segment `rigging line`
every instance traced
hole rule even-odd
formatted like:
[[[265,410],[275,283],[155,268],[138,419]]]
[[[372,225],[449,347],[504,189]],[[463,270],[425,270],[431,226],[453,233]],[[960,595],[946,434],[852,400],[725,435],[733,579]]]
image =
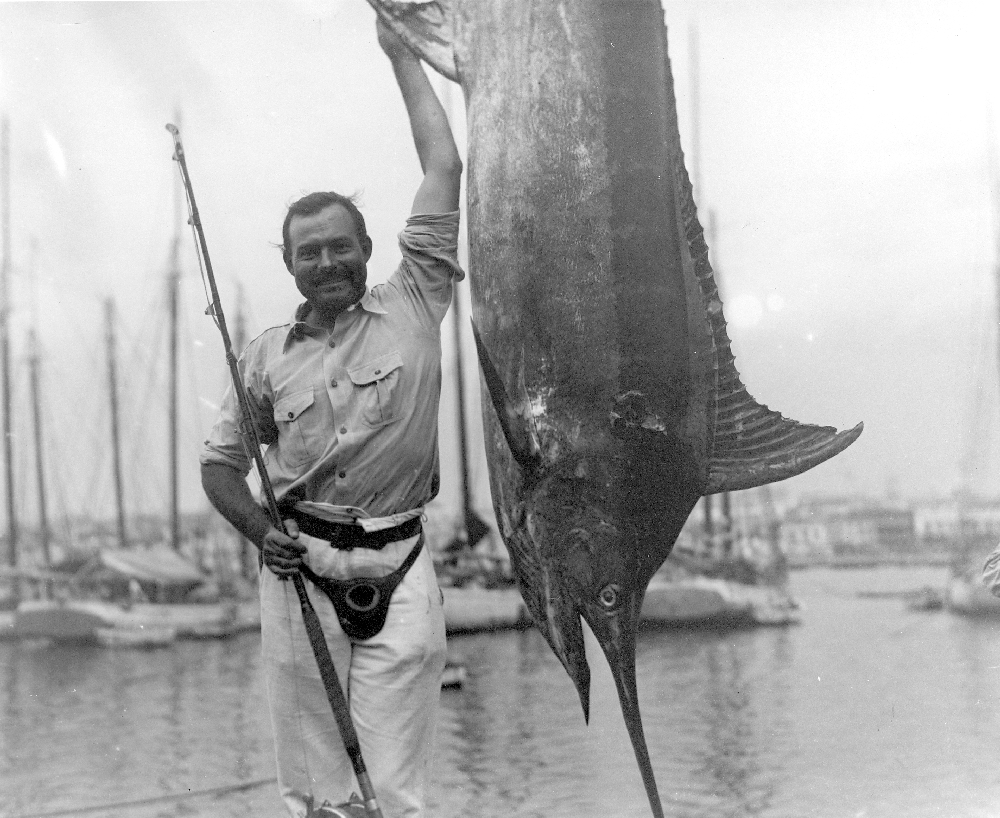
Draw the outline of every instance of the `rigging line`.
[[[14,457],[16,472],[21,475],[29,475],[34,460],[30,445],[31,431],[27,417],[28,412],[18,411],[15,406],[12,410],[13,420],[11,427],[11,435],[18,444],[14,451]],[[26,357],[20,356],[14,361],[11,391],[17,395],[26,395],[28,391],[27,384],[28,370]],[[28,502],[33,495],[33,488],[22,479],[17,481],[15,495],[16,511],[19,521],[29,516],[27,509]]]
[[[131,354],[126,367],[126,374],[134,368],[145,369],[146,377],[143,386],[137,393],[140,399],[140,406],[126,405],[123,413],[126,417],[126,433],[128,462],[134,466],[147,462],[142,454],[151,450],[148,435],[150,428],[160,428],[153,419],[151,410],[154,396],[161,397],[166,391],[161,381],[160,362],[166,346],[166,315],[165,302],[161,290],[157,288],[158,295],[154,300],[152,312],[155,322],[152,333],[152,343],[148,345],[130,342]],[[134,498],[135,511],[152,508],[150,480],[150,472],[144,470],[141,479],[132,479]],[[161,482],[152,493],[158,496],[162,493],[163,486]],[[150,356],[140,359],[142,352],[152,352]]]
[[[199,790],[192,790],[185,793],[163,795],[88,807],[67,809],[45,812],[25,813],[10,818],[56,818],[60,816],[73,816],[106,811],[114,811],[152,804],[184,800],[199,797],[223,795],[251,790],[266,785],[276,783],[276,777],[271,777],[242,783]]]
[[[48,468],[46,472],[47,481],[54,490],[54,502],[58,511],[54,516],[58,522],[54,521],[52,526],[53,534],[62,533],[67,543],[73,545],[74,540],[67,498],[68,494],[65,479],[62,468]],[[58,425],[51,407],[43,404],[43,421],[47,429],[52,429],[53,433],[46,436],[45,457],[47,462],[51,465],[61,465],[66,459],[58,455],[66,449],[61,444],[57,434]]]
[[[65,461],[58,455],[64,450],[59,441],[59,426],[56,422],[50,403],[43,398],[48,394],[46,387],[49,381],[47,375],[52,367],[43,339],[38,338],[35,353],[39,362],[38,387],[41,398],[39,410],[40,416],[39,420],[45,432],[41,454],[41,464],[46,488],[56,488],[54,500],[60,512],[59,521],[68,523],[68,516],[62,470],[53,467]],[[56,524],[51,524],[51,532],[54,536],[57,532]],[[49,366],[41,367],[43,361]],[[60,382],[66,381],[60,377]]]

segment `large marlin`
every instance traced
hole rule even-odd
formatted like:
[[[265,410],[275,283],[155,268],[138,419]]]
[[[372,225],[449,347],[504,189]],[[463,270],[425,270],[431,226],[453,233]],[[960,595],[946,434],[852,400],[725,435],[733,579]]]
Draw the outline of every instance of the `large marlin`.
[[[861,434],[861,424],[847,432],[795,422],[755,402],[740,380],[682,155],[663,13],[658,0],[368,0],[416,53],[463,89],[467,107],[469,263],[476,337],[485,386],[483,412],[494,507],[523,597],[535,623],[573,680],[587,717],[590,683],[580,616],[588,622],[609,663],[654,815],[663,815],[642,730],[635,682],[635,636],[644,592],[700,496],[753,487],[797,475],[842,451]]]

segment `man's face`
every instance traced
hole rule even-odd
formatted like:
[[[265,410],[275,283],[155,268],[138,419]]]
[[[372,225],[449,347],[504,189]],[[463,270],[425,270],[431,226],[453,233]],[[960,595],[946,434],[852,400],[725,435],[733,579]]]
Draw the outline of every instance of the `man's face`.
[[[345,208],[339,205],[332,205],[313,215],[293,217],[289,225],[292,271],[298,289],[313,309],[324,316],[331,317],[358,301],[366,290],[367,265],[372,249],[370,239],[359,240],[354,222]]]

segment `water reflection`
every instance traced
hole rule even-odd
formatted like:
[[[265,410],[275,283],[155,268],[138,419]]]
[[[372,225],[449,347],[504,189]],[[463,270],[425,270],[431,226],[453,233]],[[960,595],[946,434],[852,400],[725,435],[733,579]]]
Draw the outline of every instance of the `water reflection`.
[[[121,650],[33,642],[0,644],[0,663],[4,668],[0,698],[3,704],[3,724],[0,732],[0,803],[13,815],[107,804],[250,781],[273,774],[269,731],[264,723],[255,638],[248,641],[182,643],[160,650]]]
[[[799,577],[804,622],[800,627],[719,633],[704,631],[642,633],[638,643],[637,682],[649,749],[667,814],[687,818],[844,818],[923,818],[991,816],[1000,802],[1000,776],[991,760],[1000,741],[1000,632],[995,623],[907,610],[898,597],[858,597],[858,590],[879,590],[891,580],[904,588],[927,584],[927,578],[823,571]],[[260,678],[259,639],[252,636],[231,641],[183,642],[165,650],[138,651],[0,643],[0,814],[3,818],[256,781],[274,776],[270,731]],[[593,672],[591,724],[586,726],[573,685],[538,632],[531,632],[453,638],[450,650],[468,665],[468,681],[462,690],[445,692],[429,801],[435,818],[569,818],[650,814],[604,656],[588,652]],[[165,802],[149,809],[96,813],[97,818],[185,815],[202,818],[269,818],[281,814],[273,784],[246,792]]]
[[[781,784],[780,767],[775,768],[772,736],[787,732],[787,668],[791,659],[787,631],[769,631],[720,633],[711,631],[645,634],[640,644],[641,682],[659,691],[653,708],[646,707],[645,716],[653,757],[666,757],[667,763],[657,768],[662,790],[671,793],[667,806],[686,816],[764,815],[770,808],[775,791]]]
[[[484,815],[498,800],[520,816],[537,783],[535,774],[546,766],[540,750],[547,742],[537,733],[545,717],[540,711],[545,699],[538,694],[538,684],[546,671],[545,652],[549,649],[538,633],[532,631],[488,636],[459,637],[451,641],[451,649],[467,666],[469,678],[460,695],[446,696],[444,702],[445,724],[450,726],[449,748],[456,772],[466,779],[451,793],[462,797],[451,799],[459,815]]]

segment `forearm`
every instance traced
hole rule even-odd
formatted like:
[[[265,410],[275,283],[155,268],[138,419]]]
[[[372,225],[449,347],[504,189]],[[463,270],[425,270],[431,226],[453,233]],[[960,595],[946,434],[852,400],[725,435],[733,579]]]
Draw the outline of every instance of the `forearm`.
[[[267,533],[273,526],[269,516],[254,499],[243,475],[232,467],[220,464],[206,464],[201,467],[202,484],[206,494],[212,504],[226,520],[244,536],[260,548]]]
[[[453,173],[460,176],[462,164],[447,116],[418,58],[408,50],[404,49],[391,56],[391,64],[407,110],[414,142],[422,169],[425,175],[429,173]]]

